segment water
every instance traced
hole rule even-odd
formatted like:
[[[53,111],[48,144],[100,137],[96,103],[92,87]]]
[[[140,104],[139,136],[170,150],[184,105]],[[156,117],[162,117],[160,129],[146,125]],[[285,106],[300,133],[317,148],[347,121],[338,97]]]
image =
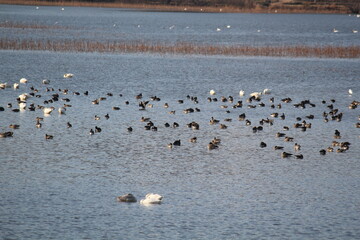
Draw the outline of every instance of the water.
[[[360,165],[359,130],[355,127],[360,111],[348,109],[349,103],[359,98],[359,59],[304,59],[280,58],[127,54],[63,53],[20,51],[1,51],[0,66],[0,82],[14,83],[24,76],[30,81],[27,85],[22,84],[18,90],[8,88],[0,91],[0,105],[6,108],[0,114],[1,132],[10,131],[9,124],[19,124],[21,129],[13,130],[13,138],[0,138],[0,238],[5,239],[242,239],[358,239],[360,235],[359,222],[359,175]],[[15,113],[5,107],[10,101],[16,109],[16,97],[24,92],[30,92],[31,85],[37,88],[42,98],[29,98],[28,104],[42,105],[54,92],[45,92],[46,87],[70,90],[68,95],[60,94],[60,99],[69,98],[66,116],[54,112],[46,118],[40,110]],[[44,20],[50,15],[68,14],[66,18],[58,17],[63,21],[74,16],[71,12],[79,14],[76,24],[86,29],[88,11],[114,22],[115,13],[134,15],[134,19],[153,18],[167,13],[122,11],[111,9],[67,8],[62,12],[57,8],[46,8]],[[116,201],[116,197],[131,192],[140,200],[150,191],[164,196],[164,204],[148,207],[138,204],[124,204]],[[293,144],[274,137],[279,131],[293,137],[302,147],[303,160],[293,158],[283,159],[272,147],[276,145],[284,146],[287,152],[294,153]],[[237,95],[242,88],[247,93],[272,88],[272,94],[262,97],[266,107],[247,108],[247,103]],[[331,145],[335,128],[341,132],[342,138],[338,141],[348,141],[352,144],[346,153],[328,153],[321,157],[318,151]],[[343,121],[323,123],[322,113],[329,110],[330,99],[336,99],[334,106],[344,113]],[[259,125],[258,121],[274,112],[285,113],[286,120],[275,119],[274,126],[264,125],[264,131],[254,134],[251,127]],[[233,109],[231,103],[207,102],[210,88],[216,90],[215,98],[234,96],[235,101],[242,100],[245,107]],[[312,128],[304,132],[292,127],[296,117],[303,117],[314,114]],[[158,102],[152,101],[153,107],[140,112],[135,95],[143,93],[144,101],[155,95],[162,99]],[[313,108],[295,109],[292,104],[308,98],[317,105]],[[145,123],[140,121],[141,116],[149,117],[158,128],[157,132],[144,130]],[[208,151],[206,146],[213,137],[219,137],[222,141],[218,150]],[[208,123],[212,116],[229,126],[224,130]],[[1,9],[10,8],[14,14],[34,7],[2,6]],[[243,112],[252,123],[250,127],[236,119]],[[171,149],[167,149],[167,144],[181,138],[182,146]],[[185,125],[193,120],[200,124],[200,130],[191,130]],[[270,109],[270,97],[275,97],[275,104],[282,103],[282,109]],[[164,122],[179,122],[180,128],[164,128]],[[102,132],[91,136],[87,132],[96,126],[102,127]],[[200,112],[184,114],[182,109],[199,107]],[[42,128],[37,129],[35,125],[37,116],[44,117]],[[352,18],[341,15],[310,15],[319,19],[330,16]],[[187,95],[199,97],[198,105],[187,99]],[[91,101],[100,97],[108,98],[94,106]],[[57,108],[67,102],[61,100],[49,105]],[[68,72],[74,73],[74,77],[66,80],[61,76]],[[294,102],[286,104],[279,100],[290,96]],[[193,18],[213,19],[200,14],[191,14]],[[49,86],[40,84],[45,77],[51,81]],[[45,134],[54,134],[54,140],[45,140]],[[191,143],[187,140],[196,135],[198,143]],[[16,20],[26,22],[32,13]],[[266,148],[259,148],[260,141],[268,143]],[[244,18],[253,18],[251,14],[238,14]],[[354,92],[353,97],[346,94],[350,87]],[[282,131],[283,126],[290,126],[290,132]],[[126,132],[129,125],[135,129],[132,133]],[[167,109],[163,107],[165,101],[171,106]],[[121,107],[118,112],[111,109],[115,106]],[[71,122],[72,128],[66,128],[66,122]],[[225,122],[224,118],[232,118],[232,122]],[[94,120],[95,115],[101,116],[101,120]],[[110,119],[103,118],[109,112]],[[167,34],[166,39],[175,40]],[[230,106],[224,110],[221,105]],[[175,109],[175,115],[168,114]],[[82,95],[88,90],[89,96]],[[108,15],[103,12],[115,12]]]
[[[2,28],[2,35],[8,38],[23,39],[43,39],[58,40],[75,38],[102,41],[143,41],[157,43],[168,43],[185,42],[198,44],[247,45],[257,46],[308,45],[314,46],[323,45],[347,46],[352,45],[360,45],[359,34],[352,33],[353,29],[360,30],[360,18],[353,16],[329,14],[316,15],[308,14],[251,14],[195,13],[181,12],[177,13],[136,11],[104,8],[88,8],[66,7],[62,12],[60,7],[40,7],[38,11],[32,6],[22,6],[0,5],[0,23],[21,23],[27,25],[34,25],[47,26],[47,29],[12,29]],[[335,27],[339,33],[331,32]],[[217,32],[218,27],[221,31]]]

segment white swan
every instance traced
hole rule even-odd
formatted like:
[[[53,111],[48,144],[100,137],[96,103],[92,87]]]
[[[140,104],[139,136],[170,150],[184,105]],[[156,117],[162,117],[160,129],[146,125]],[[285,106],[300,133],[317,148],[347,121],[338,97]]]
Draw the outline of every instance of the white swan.
[[[58,113],[61,114],[65,114],[66,110],[66,108],[65,107],[61,107],[58,109]]]
[[[26,101],[29,97],[30,96],[26,93],[24,93],[18,96],[20,100],[21,101]]]
[[[358,30],[353,29],[352,32],[354,33],[358,33]]]
[[[222,30],[219,28],[217,28],[216,31],[218,31],[218,32]]]
[[[66,73],[65,75],[64,73],[64,78],[72,78],[73,76],[74,75],[70,73]]]
[[[271,93],[271,89],[267,89],[267,88],[263,90],[263,94],[270,94]]]
[[[262,94],[262,92],[254,92],[250,94],[250,97],[260,98],[260,97]]]
[[[51,112],[56,108],[52,107],[47,107],[43,109],[44,114],[47,115],[51,114]]]
[[[29,81],[25,78],[21,78],[19,82],[25,84]]]
[[[157,194],[150,193],[145,196],[145,199],[142,199],[140,202],[140,204],[146,205],[153,204],[161,204],[162,202],[163,197],[161,195]]]
[[[209,94],[210,92],[210,95],[215,95],[216,94],[215,90],[211,89],[213,90],[210,90]]]
[[[349,95],[352,95],[353,93],[352,89],[349,89],[348,91]]]
[[[26,106],[27,106],[26,102],[20,102],[19,105],[19,109],[21,110],[25,110]]]
[[[242,97],[245,95],[245,91],[244,90],[240,90],[239,92],[239,96]]]
[[[339,31],[338,30],[334,28],[333,31],[334,33],[338,33]]]

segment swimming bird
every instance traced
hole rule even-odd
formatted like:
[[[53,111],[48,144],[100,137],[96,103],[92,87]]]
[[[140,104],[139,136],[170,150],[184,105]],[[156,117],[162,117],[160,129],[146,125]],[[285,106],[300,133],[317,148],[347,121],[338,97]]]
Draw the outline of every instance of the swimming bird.
[[[263,94],[271,94],[271,90],[266,88],[266,89],[263,90]]]
[[[239,92],[239,96],[242,97],[245,95],[245,91],[244,90],[240,90]]]
[[[162,196],[158,194],[157,194],[150,193],[145,196],[145,199],[140,200],[140,204],[144,205],[155,204],[161,204],[163,199],[163,196]]]
[[[25,78],[22,78],[18,81],[21,83],[25,84],[29,81]]]
[[[296,159],[303,159],[303,155],[301,154],[297,154],[299,155],[294,155]]]
[[[285,152],[282,152],[281,157],[283,158],[287,158],[293,155],[293,154]]]
[[[295,142],[294,149],[295,151],[299,151],[301,149],[301,145],[300,145],[296,143]]]
[[[215,95],[216,94],[215,90],[210,90],[209,94],[210,92],[210,95]]]
[[[65,114],[66,110],[66,108],[65,107],[61,107],[58,109],[58,113],[61,114]]]
[[[212,142],[208,142],[210,143],[207,145],[208,150],[213,150],[218,148],[218,145]]]
[[[14,83],[13,86],[14,89],[19,89],[19,83]]]
[[[339,31],[335,28],[334,27],[332,31],[335,33],[338,33]]]
[[[50,80],[45,79],[41,81],[43,82],[41,83],[45,84],[49,84],[50,82]]]
[[[72,126],[73,125],[69,122],[67,122],[67,128],[71,128]]]
[[[92,135],[94,135],[94,130],[92,129],[91,128],[89,134]]]
[[[51,135],[45,134],[45,139],[48,140],[53,139],[53,136]]]
[[[326,150],[324,149],[322,149],[319,151],[320,155],[325,155],[326,154]]]
[[[274,146],[274,148],[272,149],[277,150],[281,150],[285,147],[279,146]]]
[[[181,144],[181,140],[177,140],[175,141],[174,141],[173,145],[176,146],[180,146]]]
[[[71,78],[75,75],[71,73],[70,73],[66,73],[62,76],[65,78]]]
[[[349,89],[348,91],[349,95],[352,95],[353,93],[352,89]]]
[[[133,194],[129,193],[128,194],[120,196],[117,197],[117,201],[121,202],[125,202],[132,203],[137,202],[137,200]]]
[[[47,115],[51,114],[51,112],[56,108],[52,107],[45,107],[47,108],[43,108],[43,111],[45,115]]]
[[[267,144],[265,142],[261,142],[260,145],[261,148],[263,148],[267,147]]]

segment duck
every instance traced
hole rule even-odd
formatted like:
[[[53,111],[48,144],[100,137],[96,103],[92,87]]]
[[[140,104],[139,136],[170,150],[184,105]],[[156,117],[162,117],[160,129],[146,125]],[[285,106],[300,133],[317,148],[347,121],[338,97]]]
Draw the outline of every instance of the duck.
[[[267,147],[267,144],[265,142],[261,142],[260,145],[261,148],[263,148]]]
[[[117,197],[117,201],[122,202],[132,203],[137,202],[137,200],[135,196],[133,194],[130,193],[120,196]]]
[[[144,205],[157,204],[161,204],[163,199],[163,196],[159,195],[160,194],[148,193],[150,194],[146,194],[145,199],[140,200],[140,204]]]
[[[295,151],[299,151],[301,149],[301,145],[300,145],[297,143],[295,143],[294,148]]]
[[[47,79],[43,79],[45,80],[42,80],[42,84],[50,84],[50,80]]]
[[[196,143],[197,141],[197,137],[193,137],[188,140],[192,143]]]
[[[273,149],[276,150],[281,150],[285,147],[279,146],[274,146]]]
[[[9,128],[15,129],[19,129],[20,127],[20,125],[16,124],[13,124],[9,125]]]
[[[176,146],[180,146],[181,144],[181,140],[177,140],[175,141],[174,141],[173,145]]]
[[[283,158],[287,158],[293,155],[293,154],[285,152],[282,152],[281,157]]]
[[[218,145],[212,142],[208,142],[210,143],[207,145],[208,150],[213,150],[218,148]]]
[[[66,108],[65,107],[61,107],[58,109],[58,113],[61,114],[65,114],[66,110]]]
[[[19,89],[19,83],[14,83],[13,86],[14,89]]]
[[[53,139],[53,135],[51,135],[45,134],[45,139],[48,140]]]

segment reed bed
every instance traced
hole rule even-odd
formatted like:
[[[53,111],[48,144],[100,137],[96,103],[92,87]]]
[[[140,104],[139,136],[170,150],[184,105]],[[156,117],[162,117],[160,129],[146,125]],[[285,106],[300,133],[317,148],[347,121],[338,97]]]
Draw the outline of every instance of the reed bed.
[[[103,42],[84,40],[26,40],[0,39],[0,49],[7,50],[36,50],[62,52],[88,52],[111,53],[147,53],[170,54],[215,55],[238,56],[264,56],[287,57],[308,57],[331,58],[360,58],[360,46],[259,46],[261,47],[234,45],[230,46],[218,45],[200,45],[188,43],[177,43],[173,44],[138,42]]]
[[[6,21],[8,22],[0,22],[0,28],[12,28],[29,29],[68,29],[68,28],[63,26],[57,25],[48,25],[30,24],[18,23],[14,22],[10,22]]]
[[[350,8],[344,5],[338,6],[335,4],[315,4],[317,3],[309,4],[295,5],[283,4],[276,2],[269,7],[264,7],[257,3],[255,7],[239,7],[230,5],[216,6],[175,5],[165,4],[150,4],[145,1],[145,4],[137,3],[107,2],[67,1],[48,1],[26,0],[0,0],[0,4],[6,4],[44,6],[58,6],[95,7],[118,8],[128,8],[153,11],[184,12],[205,12],[244,13],[315,13],[351,13]]]

